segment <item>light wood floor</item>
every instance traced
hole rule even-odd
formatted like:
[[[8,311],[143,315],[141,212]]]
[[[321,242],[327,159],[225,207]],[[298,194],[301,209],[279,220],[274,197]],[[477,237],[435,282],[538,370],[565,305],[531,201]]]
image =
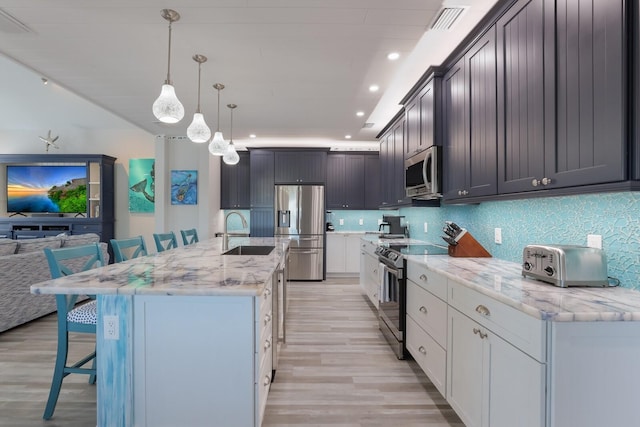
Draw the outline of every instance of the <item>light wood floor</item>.
[[[290,284],[287,341],[282,348],[277,374],[268,398],[264,427],[287,426],[375,427],[390,426],[464,427],[464,426],[414,361],[398,361],[378,329],[376,316],[362,295],[355,279],[332,279],[325,282],[295,282]],[[52,315],[0,334],[0,427],[95,427],[95,387],[86,383],[87,376],[71,375],[65,379],[53,419],[47,422],[41,419],[49,390],[56,349],[56,318]],[[94,345],[87,340],[71,349],[72,354],[83,354]]]

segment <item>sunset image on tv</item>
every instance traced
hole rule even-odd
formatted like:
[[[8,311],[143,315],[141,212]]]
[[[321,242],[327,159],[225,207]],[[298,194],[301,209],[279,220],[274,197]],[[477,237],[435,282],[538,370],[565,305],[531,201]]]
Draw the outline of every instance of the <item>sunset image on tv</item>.
[[[86,213],[87,195],[87,189],[86,166],[27,166],[7,165],[7,212],[36,213]]]

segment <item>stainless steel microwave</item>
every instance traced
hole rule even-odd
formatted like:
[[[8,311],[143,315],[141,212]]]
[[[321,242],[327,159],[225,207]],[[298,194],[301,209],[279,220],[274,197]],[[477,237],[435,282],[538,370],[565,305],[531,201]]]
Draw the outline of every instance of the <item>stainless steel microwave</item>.
[[[431,146],[405,160],[405,185],[407,197],[424,200],[435,199],[442,197],[441,183],[442,173],[441,169],[442,159],[440,147],[436,146]]]

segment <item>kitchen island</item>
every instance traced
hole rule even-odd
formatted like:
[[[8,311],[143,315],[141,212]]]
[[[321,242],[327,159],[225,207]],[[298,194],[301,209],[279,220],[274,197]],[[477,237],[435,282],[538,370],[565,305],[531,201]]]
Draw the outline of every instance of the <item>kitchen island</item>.
[[[275,276],[286,260],[289,244],[289,239],[247,238],[240,243],[255,246],[275,246],[269,255],[222,255],[222,239],[218,238],[33,285],[30,290],[36,294],[97,294],[98,309],[97,342],[98,363],[97,398],[97,422],[99,427],[162,426],[260,426],[272,375],[272,349],[278,337],[273,332],[273,294],[276,289]]]

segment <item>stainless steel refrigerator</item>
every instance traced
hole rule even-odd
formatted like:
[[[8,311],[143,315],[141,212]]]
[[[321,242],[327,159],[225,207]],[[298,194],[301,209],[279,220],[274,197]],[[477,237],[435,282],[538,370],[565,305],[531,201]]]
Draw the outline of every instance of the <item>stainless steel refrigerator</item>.
[[[324,187],[320,185],[275,185],[275,237],[287,237],[291,239],[290,249],[289,280],[324,280],[324,200]]]

